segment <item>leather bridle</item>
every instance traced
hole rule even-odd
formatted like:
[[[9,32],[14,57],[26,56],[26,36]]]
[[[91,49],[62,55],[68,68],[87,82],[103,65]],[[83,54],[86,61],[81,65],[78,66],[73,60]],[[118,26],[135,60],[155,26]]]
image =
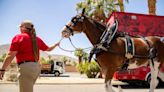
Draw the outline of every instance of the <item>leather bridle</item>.
[[[65,25],[66,29],[62,32],[66,32],[70,34],[70,35],[74,35],[74,31],[76,31],[71,28],[75,26],[76,26],[77,23],[82,22],[83,22],[83,21],[85,17],[81,15],[76,15],[78,16],[73,17],[71,21],[71,25],[67,25],[69,24]]]

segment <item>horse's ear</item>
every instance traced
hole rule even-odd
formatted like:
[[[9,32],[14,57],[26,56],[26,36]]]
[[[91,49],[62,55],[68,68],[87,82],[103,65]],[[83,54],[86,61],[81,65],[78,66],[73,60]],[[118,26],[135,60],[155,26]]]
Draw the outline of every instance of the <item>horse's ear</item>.
[[[82,10],[82,14],[83,16],[85,12],[85,8],[83,8]]]

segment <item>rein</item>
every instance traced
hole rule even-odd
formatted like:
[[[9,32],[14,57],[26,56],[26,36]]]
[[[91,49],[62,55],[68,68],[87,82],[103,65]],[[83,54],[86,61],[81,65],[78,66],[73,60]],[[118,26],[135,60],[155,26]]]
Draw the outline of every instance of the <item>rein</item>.
[[[72,53],[73,51],[74,53],[76,49],[78,49],[73,43],[70,37],[68,38],[70,42],[74,49],[75,47],[75,50],[69,50],[62,48],[59,44],[59,48],[64,51]],[[87,47],[85,48],[81,48],[84,50],[89,50],[93,47]],[[60,42],[64,39],[62,37],[59,42]]]

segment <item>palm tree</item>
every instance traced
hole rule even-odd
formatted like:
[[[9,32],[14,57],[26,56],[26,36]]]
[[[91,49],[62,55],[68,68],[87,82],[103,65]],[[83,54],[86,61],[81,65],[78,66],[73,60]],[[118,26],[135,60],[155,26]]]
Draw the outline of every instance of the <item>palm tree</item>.
[[[124,5],[123,0],[118,0],[119,5],[120,7],[120,11],[123,12],[124,12]]]
[[[62,60],[64,63],[65,65],[67,61],[68,63],[68,58],[66,56],[62,56],[61,58],[61,62]]]
[[[51,60],[52,58],[52,56],[50,55],[48,55],[48,60]]]
[[[123,3],[124,0],[118,0],[119,5],[121,13],[122,12],[124,12],[125,11],[124,6],[124,1]],[[125,0],[128,4],[129,0]]]
[[[40,60],[39,60],[41,64],[45,64],[46,63],[46,59],[43,57],[42,56]]]
[[[149,14],[152,15],[156,15],[156,0],[148,0],[148,6]]]
[[[83,58],[83,59],[85,62],[89,60],[88,59],[89,54],[85,52],[84,51]]]
[[[82,57],[83,58],[85,51],[84,53],[83,49],[79,48],[77,48],[74,53],[74,55],[78,57],[79,63],[83,62],[82,61]]]
[[[101,22],[105,22],[109,15],[114,11],[118,11],[118,7],[119,7],[121,12],[124,12],[124,5],[123,0],[86,0],[83,2],[77,3],[76,8],[77,12],[78,11],[84,8],[86,9],[86,15],[88,15],[93,18]],[[128,0],[124,0],[128,3],[130,1]]]
[[[77,11],[82,10],[84,7],[86,10],[86,15],[87,15],[101,22],[105,22],[107,18],[112,11],[117,11],[116,6],[117,8],[118,4],[115,0],[86,0],[83,2],[77,3],[76,8]]]

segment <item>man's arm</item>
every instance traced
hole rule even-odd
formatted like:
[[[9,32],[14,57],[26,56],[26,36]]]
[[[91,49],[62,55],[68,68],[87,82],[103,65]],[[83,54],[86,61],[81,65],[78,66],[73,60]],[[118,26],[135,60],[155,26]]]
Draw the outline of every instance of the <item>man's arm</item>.
[[[51,51],[57,46],[59,46],[60,42],[57,43],[48,48],[46,51]]]
[[[0,80],[4,79],[3,78],[4,73],[6,69],[9,65],[10,63],[11,65],[12,60],[13,60],[17,53],[17,51],[9,51],[7,55],[4,60],[3,67],[2,65],[2,69],[0,69]]]
[[[2,67],[2,70],[5,70],[12,61],[16,55],[17,53],[17,51],[9,51],[4,61],[4,63]]]

